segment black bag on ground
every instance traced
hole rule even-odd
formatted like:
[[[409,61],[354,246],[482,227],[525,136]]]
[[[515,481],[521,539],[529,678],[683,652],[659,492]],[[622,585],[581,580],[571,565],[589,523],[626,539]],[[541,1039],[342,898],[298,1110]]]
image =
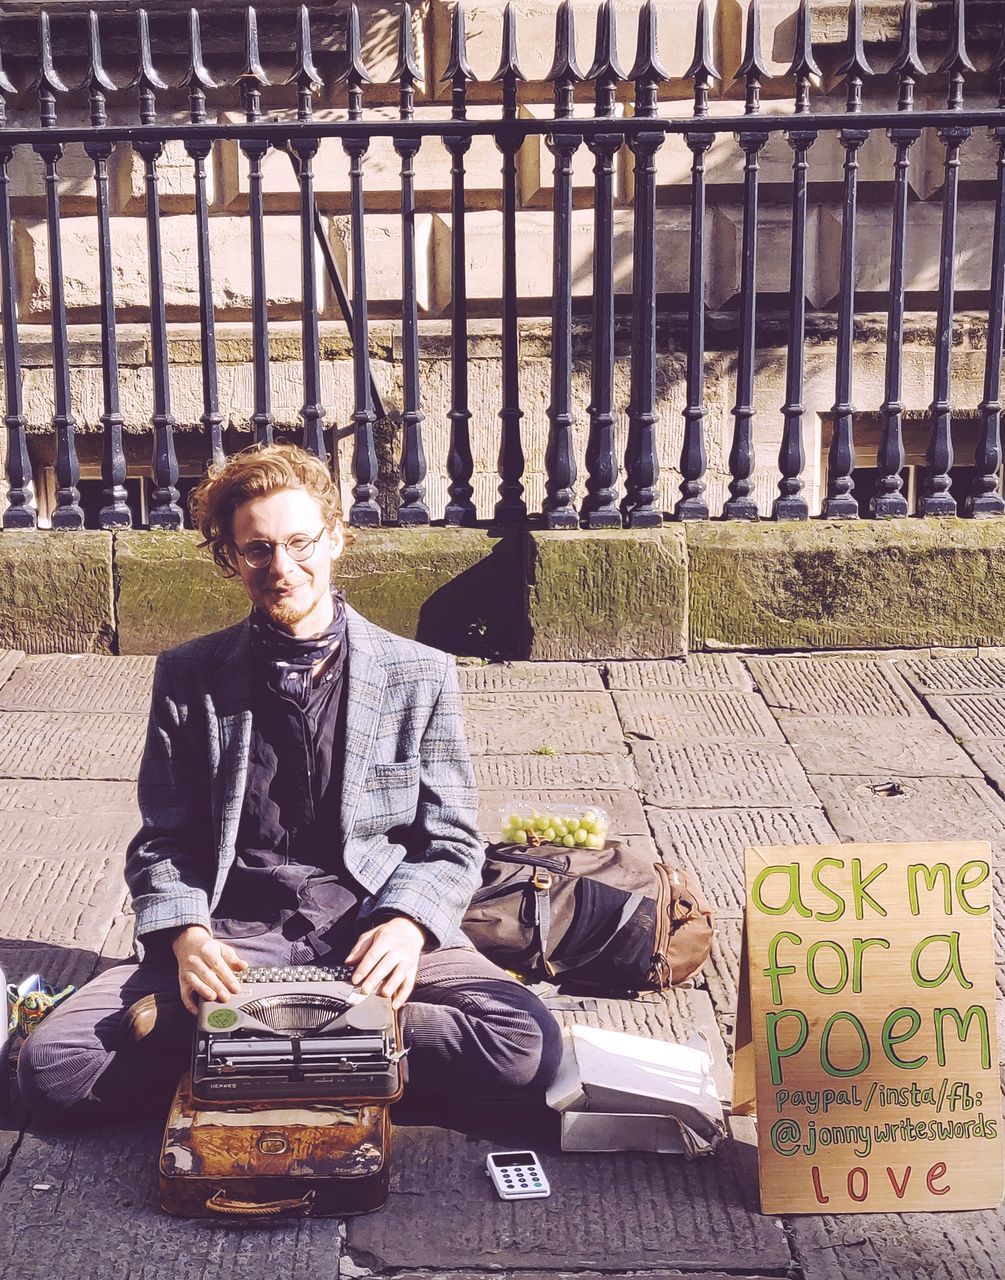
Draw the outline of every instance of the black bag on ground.
[[[487,847],[482,886],[476,891],[461,926],[477,949],[497,964],[531,981],[550,980],[563,987],[620,993],[663,990],[692,976],[708,957],[714,928],[710,908],[694,881],[684,870],[648,860],[617,841],[609,841],[602,850],[496,843]]]

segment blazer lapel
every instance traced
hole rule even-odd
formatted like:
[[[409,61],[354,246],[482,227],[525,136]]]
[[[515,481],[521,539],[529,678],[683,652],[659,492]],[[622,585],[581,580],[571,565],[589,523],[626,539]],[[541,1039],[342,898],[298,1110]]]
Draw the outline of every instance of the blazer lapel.
[[[341,807],[341,837],[344,850],[351,833],[364,781],[370,764],[375,736],[380,719],[387,680],[386,672],[378,657],[366,620],[347,605],[347,675],[345,737]]]
[[[211,696],[217,723],[219,756],[212,781],[214,805],[216,810],[218,843],[221,848],[232,847],[236,839],[246,782],[252,721],[251,696],[251,652],[249,627],[246,621],[232,637],[214,673]]]

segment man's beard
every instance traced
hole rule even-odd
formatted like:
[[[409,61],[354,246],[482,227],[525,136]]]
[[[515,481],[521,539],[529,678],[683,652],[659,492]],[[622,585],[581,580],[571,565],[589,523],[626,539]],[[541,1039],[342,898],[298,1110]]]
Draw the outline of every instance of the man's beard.
[[[309,616],[317,607],[324,595],[323,591],[312,596],[304,605],[297,605],[288,600],[265,601],[261,607],[272,622],[286,628],[292,628]]]

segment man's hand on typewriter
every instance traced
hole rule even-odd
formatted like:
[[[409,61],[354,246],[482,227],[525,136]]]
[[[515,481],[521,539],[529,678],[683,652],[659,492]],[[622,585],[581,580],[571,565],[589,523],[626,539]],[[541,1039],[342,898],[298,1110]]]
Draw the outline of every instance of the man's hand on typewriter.
[[[423,927],[408,917],[394,916],[362,934],[346,957],[346,963],[355,966],[352,981],[367,994],[376,994],[389,998],[394,1009],[400,1008],[408,998],[414,986],[419,960],[426,938]]]
[[[198,1013],[198,998],[224,1002],[241,989],[238,974],[250,966],[229,945],[214,938],[204,927],[196,925],[182,929],[172,942],[172,949],[177,960],[180,994],[185,1008],[195,1017]]]

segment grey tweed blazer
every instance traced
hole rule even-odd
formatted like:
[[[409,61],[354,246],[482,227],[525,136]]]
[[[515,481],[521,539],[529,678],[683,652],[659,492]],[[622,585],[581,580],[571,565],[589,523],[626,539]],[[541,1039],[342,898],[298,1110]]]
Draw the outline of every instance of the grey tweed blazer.
[[[484,848],[476,830],[476,792],[463,729],[454,660],[449,655],[384,631],[347,606],[347,701],[343,789],[338,833],[346,868],[367,892],[359,916],[386,910],[410,916],[428,929],[437,945],[469,945],[458,925],[479,880]],[[150,715],[138,789],[142,827],[127,849],[125,874],[133,902],[137,953],[143,957],[143,934],[196,923],[208,927],[233,860],[246,780],[251,726],[251,657],[248,621],[161,653],[155,668]]]

